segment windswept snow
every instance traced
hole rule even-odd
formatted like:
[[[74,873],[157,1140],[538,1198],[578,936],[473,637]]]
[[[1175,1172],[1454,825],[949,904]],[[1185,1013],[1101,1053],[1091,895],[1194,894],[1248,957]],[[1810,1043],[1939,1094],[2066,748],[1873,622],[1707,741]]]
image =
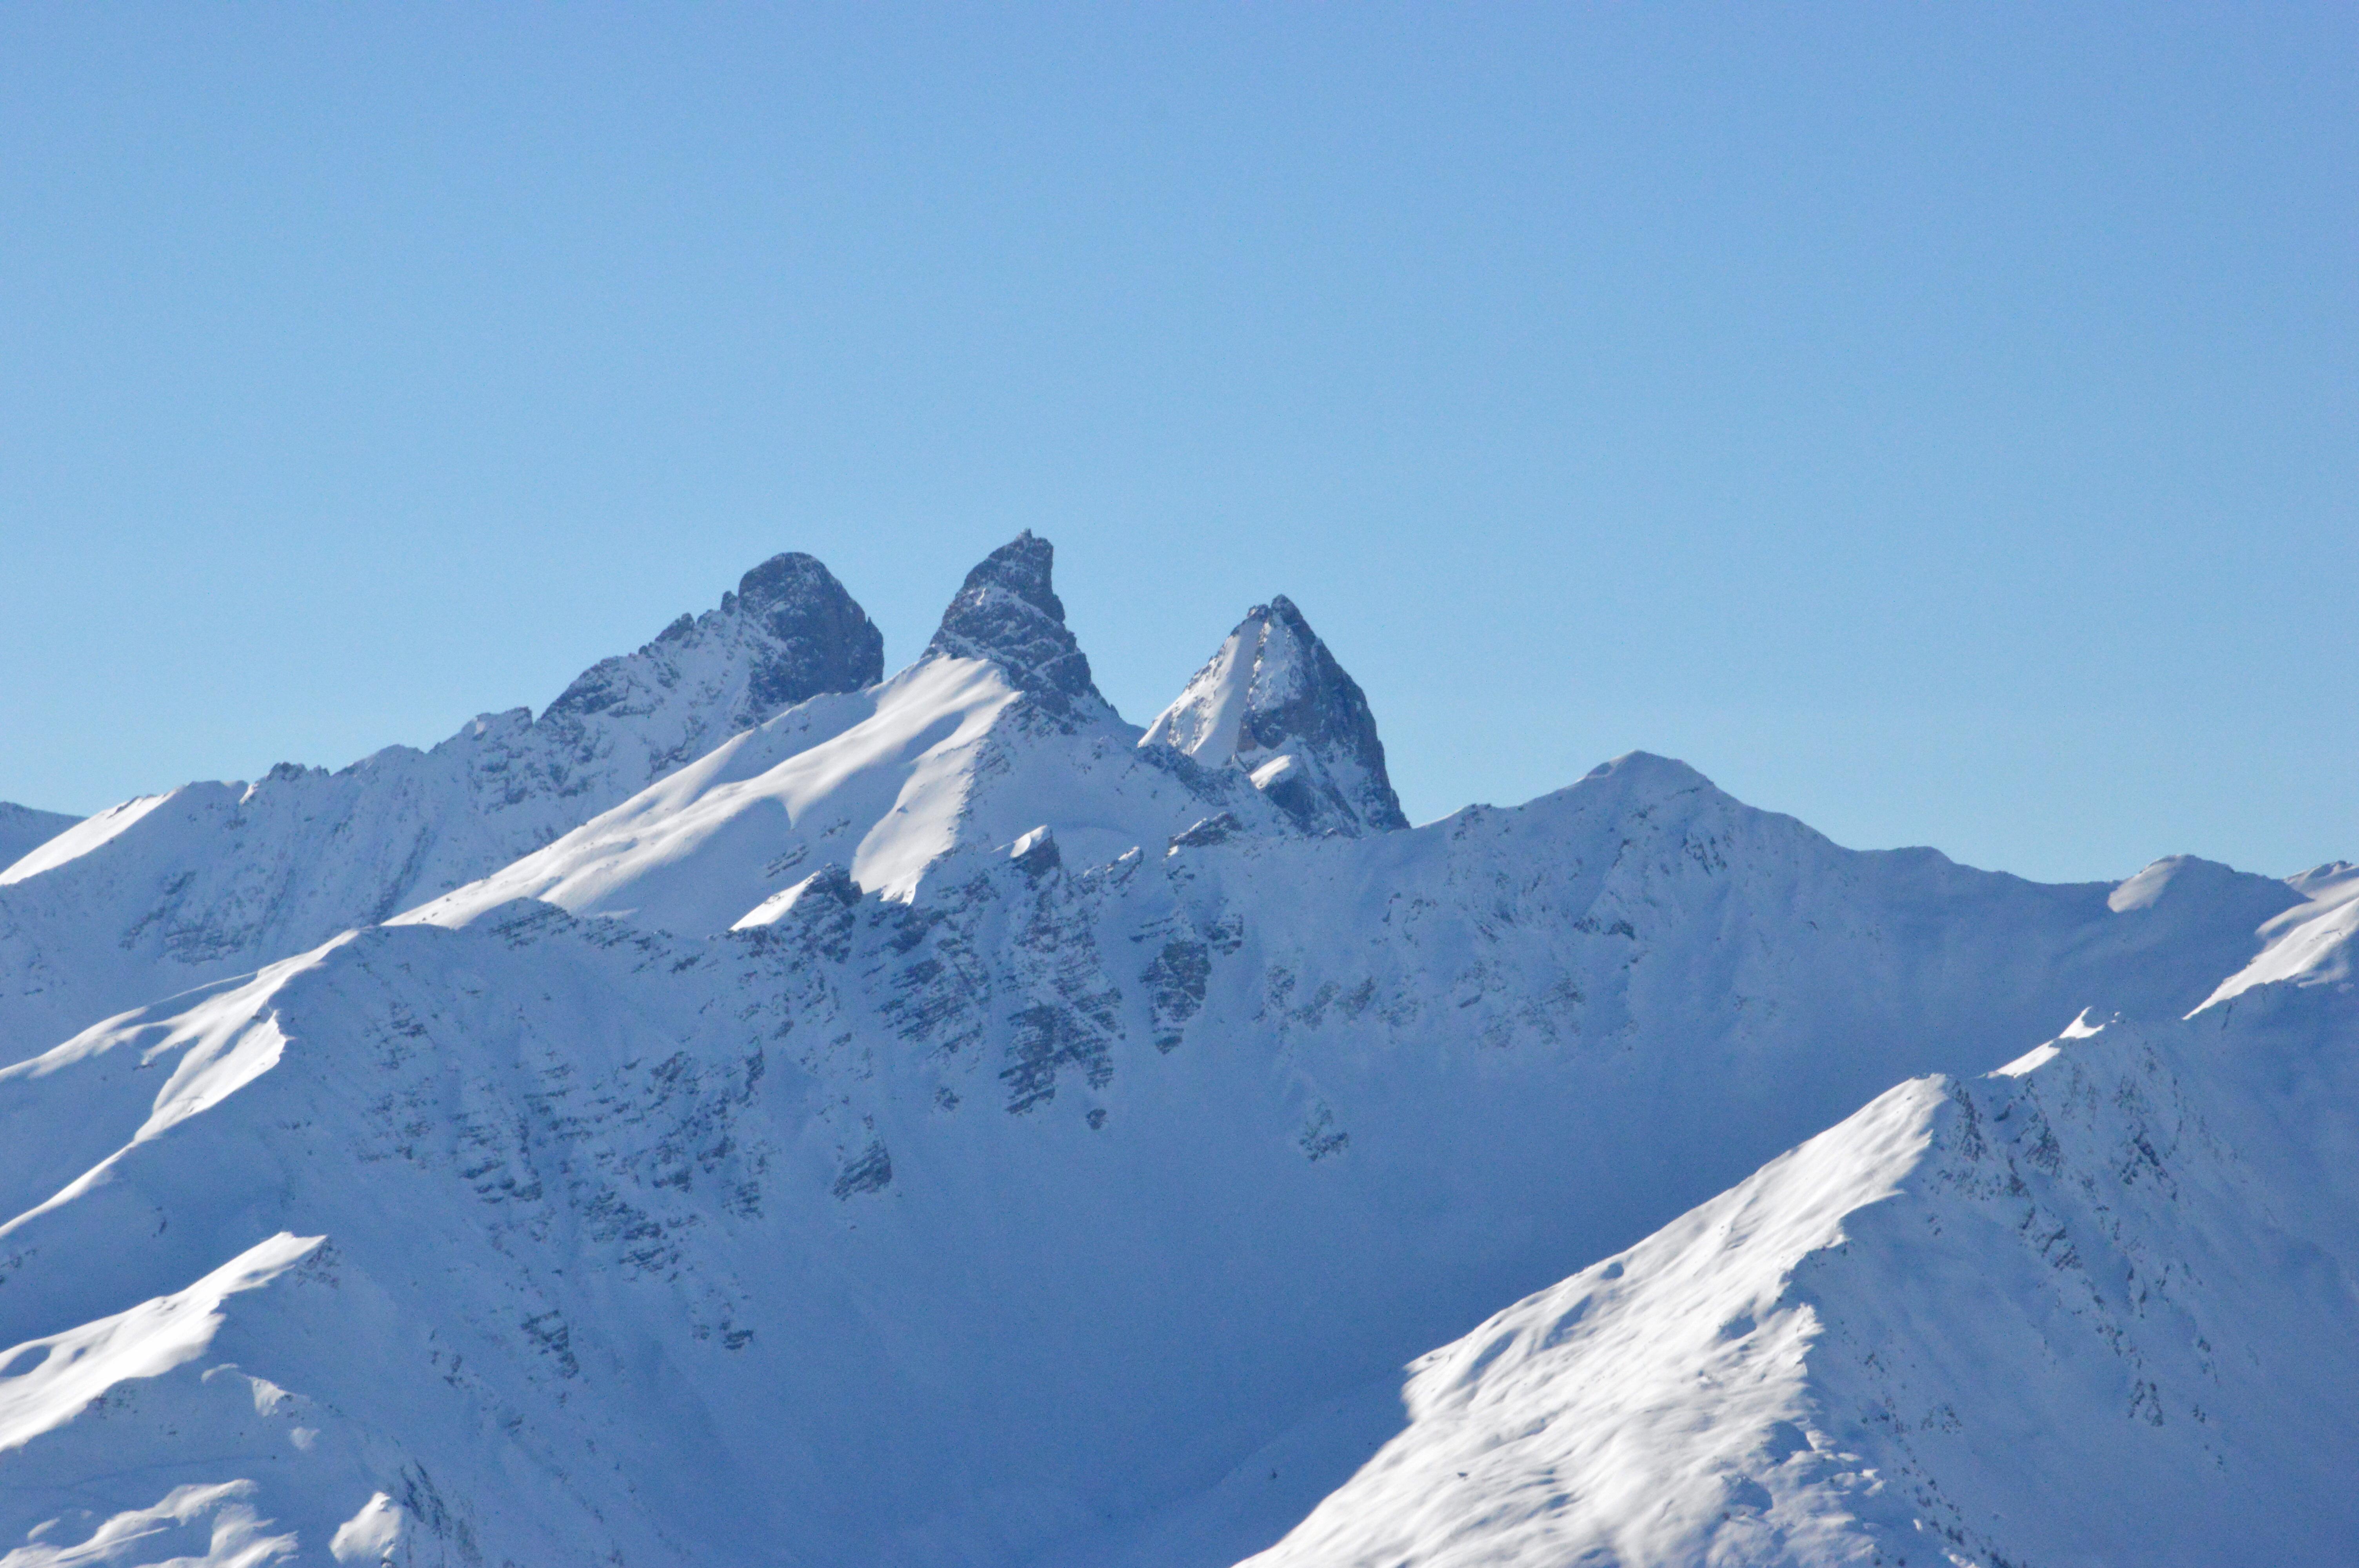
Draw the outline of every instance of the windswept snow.
[[[0,1363],[0,1454],[77,1418],[95,1400],[125,1380],[154,1379],[204,1354],[223,1321],[220,1307],[229,1295],[265,1285],[318,1245],[321,1238],[300,1238],[282,1234],[264,1240],[182,1290],[64,1333],[16,1345]]]
[[[2288,880],[2289,884],[2304,900],[2260,927],[2266,946],[2253,963],[2221,985],[2210,1000],[2226,1000],[2256,986],[2285,981],[2306,985],[2349,985],[2355,936],[2359,936],[2359,868],[2339,860]]]
[[[60,827],[59,831],[39,840],[0,872],[0,887],[25,881],[83,857],[131,829],[170,798],[168,794],[133,798],[104,810],[92,816]]]
[[[995,663],[932,655],[874,689],[807,704],[731,742],[536,854],[400,918],[459,925],[519,896],[543,899],[576,914],[606,915],[680,933],[709,934],[735,926],[826,859],[843,860],[858,886],[901,902],[911,897],[929,869],[957,848],[1005,843],[1044,819],[1084,853],[1106,860],[1145,841],[1158,845],[1220,810],[1253,813],[1256,799],[1196,770],[1164,767],[1136,751],[1135,733],[1109,712],[1093,724],[1041,723]],[[1281,830],[1275,812],[1255,814],[1267,832]]]

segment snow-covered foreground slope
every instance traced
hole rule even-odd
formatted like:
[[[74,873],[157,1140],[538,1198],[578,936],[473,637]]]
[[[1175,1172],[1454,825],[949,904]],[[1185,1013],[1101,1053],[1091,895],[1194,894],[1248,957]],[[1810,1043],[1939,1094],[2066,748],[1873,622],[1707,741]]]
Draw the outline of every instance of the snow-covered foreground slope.
[[[68,815],[35,809],[8,802],[0,802],[0,871],[73,825],[80,819]]]
[[[2265,963],[2189,1021],[2081,1027],[1985,1078],[1912,1080],[1631,1249],[1513,1306],[1411,1368],[1408,1428],[1255,1566],[1633,1564],[2342,1564],[2359,1553],[2359,1002],[2340,975],[2270,973]]]
[[[858,689],[881,675],[881,637],[825,568],[808,556],[788,554],[754,568],[715,611],[679,619],[635,655],[605,660],[579,677],[537,719],[527,709],[480,717],[429,752],[393,746],[334,773],[284,763],[255,784],[203,783],[125,803],[57,833],[0,869],[0,1060],[17,1060],[106,1015],[309,947],[482,876],[541,846],[728,738],[817,693]]]

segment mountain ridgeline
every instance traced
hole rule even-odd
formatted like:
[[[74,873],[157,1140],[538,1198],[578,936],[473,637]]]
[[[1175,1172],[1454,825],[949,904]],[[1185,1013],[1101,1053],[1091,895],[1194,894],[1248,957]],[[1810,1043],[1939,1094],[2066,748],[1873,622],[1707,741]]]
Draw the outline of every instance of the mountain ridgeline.
[[[1732,798],[1680,762],[1633,752],[1528,804],[1407,822],[1365,695],[1286,597],[1254,607],[1143,730],[1104,701],[1054,589],[1051,546],[1026,532],[971,570],[917,661],[888,674],[877,629],[816,559],[780,555],[636,653],[594,665],[545,710],[484,717],[439,747],[142,797],[81,822],[34,823],[1,880],[0,1559],[9,1568],[112,1563],[891,1564],[900,1568],[1193,1568],[1277,1564],[2346,1563],[2359,1549],[2337,1467],[2359,1444],[2359,1194],[2346,1153],[2359,1136],[2359,873],[2339,863],[2282,881],[2176,856],[2114,882],[2044,886],[1919,850],[1858,851]]]

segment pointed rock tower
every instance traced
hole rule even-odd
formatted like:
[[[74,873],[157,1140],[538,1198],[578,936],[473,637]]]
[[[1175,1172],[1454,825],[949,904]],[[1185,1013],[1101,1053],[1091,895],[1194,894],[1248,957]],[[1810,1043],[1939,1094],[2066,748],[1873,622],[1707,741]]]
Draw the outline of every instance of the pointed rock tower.
[[[1065,715],[1078,701],[1103,705],[1086,658],[1065,622],[1063,607],[1052,588],[1053,546],[1027,530],[993,552],[969,573],[926,651],[927,655],[984,659],[998,664],[1015,687],[1031,695],[1051,712]]]
[[[883,636],[860,606],[823,564],[807,553],[788,552],[775,557],[744,575],[735,595],[735,611],[766,637],[751,663],[747,692],[752,706],[775,711],[823,693],[853,691],[883,678]]]
[[[1247,773],[1256,787],[1308,832],[1358,835],[1408,827],[1388,778],[1382,744],[1363,691],[1341,667],[1290,600],[1280,595],[1266,605],[1254,607],[1176,701],[1151,724],[1140,745],[1168,745],[1211,767],[1233,762]]]

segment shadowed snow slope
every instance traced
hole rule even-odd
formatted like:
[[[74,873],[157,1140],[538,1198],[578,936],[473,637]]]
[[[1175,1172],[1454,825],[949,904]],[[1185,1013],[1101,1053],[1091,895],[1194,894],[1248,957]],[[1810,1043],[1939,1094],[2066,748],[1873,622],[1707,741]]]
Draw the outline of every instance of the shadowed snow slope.
[[[22,1541],[20,1563],[96,1561],[150,1527],[247,1562],[345,1560],[1214,1566],[1271,1545],[1399,1428],[1396,1368],[1585,1260],[1625,1249],[1908,1076],[1986,1073],[2093,1007],[2158,1038],[2244,965],[2300,891],[2191,860],[2165,863],[2130,884],[2043,887],[1915,851],[1861,854],[1731,799],[1683,764],[1636,754],[1532,804],[1364,838],[1303,836],[1256,790],[1137,738],[1073,688],[1044,706],[1022,684],[1044,668],[972,640],[873,688],[814,700],[733,741],[565,842],[613,849],[538,868],[539,899],[467,897],[102,1026],[0,1074],[2,1409],[48,1412],[103,1388],[62,1422],[29,1417],[0,1461],[0,1549]],[[1955,1135],[1939,1087],[1880,1103],[1872,1137],[1828,1145],[1807,1213],[1764,1227],[1747,1279],[1766,1280]],[[1229,818],[1168,836],[1200,789],[1234,797]],[[2073,1226],[2093,1212],[2062,1175],[2044,1202]],[[2010,1087],[1973,1086],[1986,1146]],[[1767,1299],[1726,1341],[1788,1332]],[[1935,1290],[1883,1268],[1903,1314]],[[1864,1306],[1842,1321],[1867,1349],[1883,1330]],[[1057,639],[1010,610],[1027,648]]]
[[[0,801],[0,872],[4,872],[12,863],[72,826],[81,819],[64,814],[44,811]]]
[[[2359,1561],[2359,1494],[2349,1483],[2359,1428],[2359,1017],[2352,992],[2250,976],[2190,1021],[2081,1027],[1987,1078],[1908,1082],[1633,1248],[1503,1312],[1410,1368],[1408,1428],[1253,1568],[1601,1564],[2318,1564]]]
[[[606,660],[582,675],[537,719],[526,709],[481,717],[429,752],[392,746],[335,773],[283,763],[255,784],[197,784],[116,806],[48,840],[0,871],[0,1059],[18,1059],[107,1014],[288,955],[480,877],[538,848],[734,734],[818,693],[857,689],[881,676],[880,636],[819,561],[789,553],[754,568],[715,611],[679,619],[635,655]]]

